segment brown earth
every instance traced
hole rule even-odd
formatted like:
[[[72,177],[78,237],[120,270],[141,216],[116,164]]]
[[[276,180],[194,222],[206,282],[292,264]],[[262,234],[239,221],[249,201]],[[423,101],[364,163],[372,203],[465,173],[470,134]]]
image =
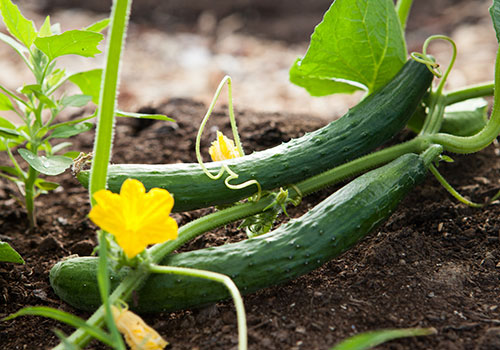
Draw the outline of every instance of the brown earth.
[[[411,339],[394,341],[381,348],[390,349],[498,349],[500,333],[500,309],[498,303],[500,288],[500,207],[495,204],[480,210],[458,205],[430,175],[428,180],[409,195],[385,225],[373,233],[354,248],[316,271],[284,285],[269,288],[244,297],[248,318],[250,349],[327,349],[343,338],[363,331],[396,327],[436,327],[438,335]],[[0,238],[12,244],[26,260],[26,265],[0,264],[0,318],[29,305],[45,305],[71,312],[83,317],[89,316],[60,301],[52,291],[48,282],[48,271],[55,262],[71,254],[89,255],[96,244],[95,231],[86,217],[89,209],[86,191],[67,173],[58,178],[62,185],[61,190],[42,196],[37,202],[39,228],[29,233],[25,213],[10,196],[16,194],[11,186],[2,182],[0,189],[0,223],[2,230]],[[146,123],[133,120],[119,120],[116,131],[113,162],[169,163],[194,161],[193,147],[196,129],[206,107],[193,101],[171,99],[156,110],[174,117],[178,124],[159,122]],[[234,349],[238,340],[234,309],[231,302],[223,302],[204,309],[146,316],[146,321],[170,341],[172,349]],[[243,143],[247,151],[267,148],[319,127],[322,123],[302,115],[264,114],[241,111],[237,113]],[[460,191],[478,201],[494,194],[500,188],[498,179],[500,164],[495,145],[468,157],[456,157],[456,163],[441,166],[443,174]],[[3,349],[42,349],[55,345],[57,341],[51,330],[56,327],[70,333],[70,329],[51,320],[37,317],[24,317],[0,323],[0,343]],[[233,225],[210,232],[190,245],[197,248],[242,239],[244,235]],[[333,190],[327,190],[306,198],[299,207],[291,210],[291,217],[299,216]],[[88,134],[76,138],[75,147],[84,151],[91,151],[93,135]],[[229,124],[225,112],[218,112],[210,123],[228,132]],[[207,211],[202,210],[193,213],[173,214],[181,225]],[[204,148],[214,136],[215,128],[209,128],[204,143]],[[94,343],[88,349],[104,349],[100,344]]]

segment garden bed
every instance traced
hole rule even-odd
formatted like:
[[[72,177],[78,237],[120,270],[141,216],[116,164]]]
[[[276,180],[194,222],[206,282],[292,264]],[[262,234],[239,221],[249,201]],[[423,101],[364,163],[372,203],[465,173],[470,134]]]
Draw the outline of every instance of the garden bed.
[[[247,311],[250,349],[327,349],[338,341],[355,333],[383,328],[436,327],[438,335],[394,341],[385,345],[384,349],[498,349],[500,345],[500,241],[500,207],[495,204],[483,209],[471,209],[455,202],[430,175],[427,181],[410,194],[384,226],[370,235],[353,249],[315,271],[294,281],[249,295],[244,298]],[[58,308],[86,317],[90,315],[75,310],[59,300],[50,287],[47,274],[54,263],[71,254],[89,255],[96,244],[95,229],[86,216],[89,210],[87,191],[67,172],[57,179],[63,184],[61,189],[39,198],[37,204],[39,227],[30,233],[24,211],[10,196],[15,194],[13,186],[4,182],[0,183],[0,238],[13,246],[27,260],[25,265],[0,264],[0,318],[29,305],[44,305]],[[177,124],[118,119],[112,162],[117,163],[170,163],[195,161],[194,142],[197,128],[207,106],[192,100],[172,99],[148,111],[164,113],[176,119]],[[233,302],[224,302],[204,309],[145,316],[146,321],[169,341],[172,349],[234,349],[237,344],[237,327]],[[306,115],[257,113],[250,111],[236,111],[242,142],[247,152],[267,148],[317,128],[326,122]],[[440,169],[447,179],[464,194],[477,201],[493,195],[500,187],[498,149],[493,145],[477,154],[457,157],[455,163],[442,165]],[[24,349],[47,348],[58,343],[51,329],[59,327],[69,334],[71,329],[48,319],[36,317],[24,317],[0,323],[0,343],[4,349]],[[192,242],[187,250],[243,239],[244,235],[234,224],[208,233]],[[206,150],[215,133],[216,125],[229,135],[229,123],[224,110],[220,109],[212,118],[201,146]],[[305,198],[299,207],[289,210],[291,217],[298,217],[335,189],[330,189]],[[74,138],[75,148],[87,152],[92,151],[93,133],[87,133]],[[211,209],[173,215],[181,225]],[[88,349],[105,349],[96,343]],[[6,156],[2,153],[0,163],[6,162]]]

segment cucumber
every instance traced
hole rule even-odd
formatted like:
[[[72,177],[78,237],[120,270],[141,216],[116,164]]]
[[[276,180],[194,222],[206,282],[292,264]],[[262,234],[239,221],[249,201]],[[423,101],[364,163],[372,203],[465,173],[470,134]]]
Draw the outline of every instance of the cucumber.
[[[234,183],[242,183],[251,179],[256,179],[264,190],[270,190],[298,182],[368,153],[389,140],[406,125],[431,83],[433,76],[426,66],[413,60],[409,60],[392,80],[378,91],[368,96],[341,118],[317,130],[278,146],[242,157],[226,161],[228,165],[239,177]],[[134,178],[140,180],[147,189],[155,187],[165,188],[174,195],[175,201],[173,211],[186,211],[216,205],[229,204],[248,197],[256,192],[256,186],[250,186],[240,190],[231,190],[224,183],[223,179],[215,181],[206,176],[198,163],[161,165],[125,164],[110,165],[108,172],[108,189],[118,193],[125,178]],[[218,161],[205,164],[210,172],[216,174],[222,166]],[[88,187],[89,171],[81,171],[78,176],[79,182]]]
[[[414,154],[406,154],[386,165],[362,175],[333,194],[300,218],[292,220],[267,234],[236,243],[170,255],[161,262],[165,265],[190,267],[222,273],[231,277],[243,294],[290,280],[313,270],[347,250],[388,218],[402,198],[425,177],[426,167],[422,157]],[[228,298],[227,290],[221,284],[197,278],[167,275],[152,275],[141,289],[134,293],[130,305],[131,309],[144,313],[167,311],[201,306]],[[58,262],[50,271],[50,282],[55,292],[60,298],[78,309],[94,310],[101,304],[96,278],[97,258],[81,257]],[[116,273],[111,273],[111,281],[114,289],[129,271],[125,268]]]

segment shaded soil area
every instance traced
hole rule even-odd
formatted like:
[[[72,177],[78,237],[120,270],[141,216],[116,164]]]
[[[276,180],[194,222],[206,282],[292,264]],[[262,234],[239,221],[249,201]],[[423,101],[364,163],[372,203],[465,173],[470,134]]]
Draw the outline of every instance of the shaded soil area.
[[[427,181],[414,190],[385,224],[348,252],[313,272],[289,283],[265,289],[244,298],[247,311],[250,349],[327,349],[343,338],[363,331],[396,327],[436,327],[437,335],[396,341],[383,345],[381,349],[459,349],[482,350],[500,348],[500,308],[498,301],[500,290],[500,207],[496,204],[478,210],[456,203],[430,175]],[[24,211],[10,195],[18,195],[10,184],[0,182],[0,238],[10,243],[26,260],[26,265],[0,264],[0,319],[28,305],[47,305],[85,317],[90,315],[74,309],[58,299],[51,289],[48,280],[49,269],[59,260],[72,254],[90,255],[96,243],[95,229],[86,217],[89,209],[87,191],[67,172],[56,179],[63,185],[60,189],[39,198],[37,204],[39,227],[30,233]],[[196,130],[207,107],[195,101],[177,99],[148,110],[164,113],[176,119],[176,124],[120,119],[117,123],[113,156],[113,163],[160,163],[191,162],[195,160],[194,147]],[[169,341],[171,349],[234,349],[237,345],[237,331],[234,307],[231,302],[222,302],[207,308],[145,316],[145,320]],[[267,148],[320,127],[327,122],[301,115],[269,114],[237,111],[242,141],[247,152]],[[500,188],[498,149],[493,145],[477,154],[455,158],[455,163],[442,165],[440,169],[447,179],[464,194],[477,201],[490,197]],[[58,328],[69,334],[71,329],[51,320],[37,317],[22,317],[11,321],[0,323],[0,342],[2,349],[44,349],[58,344],[52,329]],[[188,248],[199,248],[244,239],[244,234],[233,224],[208,233],[192,242]],[[229,123],[225,110],[217,110],[204,136],[202,146],[205,152],[217,128],[229,134]],[[297,218],[335,189],[329,189],[305,198],[298,207],[290,209],[290,216]],[[76,137],[74,148],[87,152],[92,150],[93,133]],[[181,225],[212,210],[206,209],[172,215]],[[101,344],[92,343],[88,349],[105,349]],[[8,160],[2,153],[0,163],[5,164]],[[397,140],[405,139],[410,135],[403,133]]]

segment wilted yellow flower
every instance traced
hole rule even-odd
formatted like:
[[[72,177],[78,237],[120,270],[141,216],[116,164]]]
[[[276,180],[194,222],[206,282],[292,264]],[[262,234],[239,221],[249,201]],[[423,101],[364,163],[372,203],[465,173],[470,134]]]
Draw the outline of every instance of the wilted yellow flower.
[[[133,179],[128,179],[123,182],[119,195],[106,190],[97,191],[93,196],[97,203],[89,213],[89,218],[97,225],[114,236],[118,244],[123,250],[128,258],[132,258],[144,250],[148,245],[158,243],[177,238],[178,226],[175,220],[169,216],[174,203],[173,198],[167,190],[155,188],[146,193],[144,185],[140,181]]]
[[[209,153],[213,161],[220,161],[240,157],[240,155],[233,141],[225,136],[219,131],[217,131],[217,140],[213,141],[209,149]]]
[[[120,309],[114,306],[111,306],[112,313],[118,330],[123,334],[126,342],[132,350],[163,350],[168,344],[154,329],[149,326],[137,315],[126,309]]]

